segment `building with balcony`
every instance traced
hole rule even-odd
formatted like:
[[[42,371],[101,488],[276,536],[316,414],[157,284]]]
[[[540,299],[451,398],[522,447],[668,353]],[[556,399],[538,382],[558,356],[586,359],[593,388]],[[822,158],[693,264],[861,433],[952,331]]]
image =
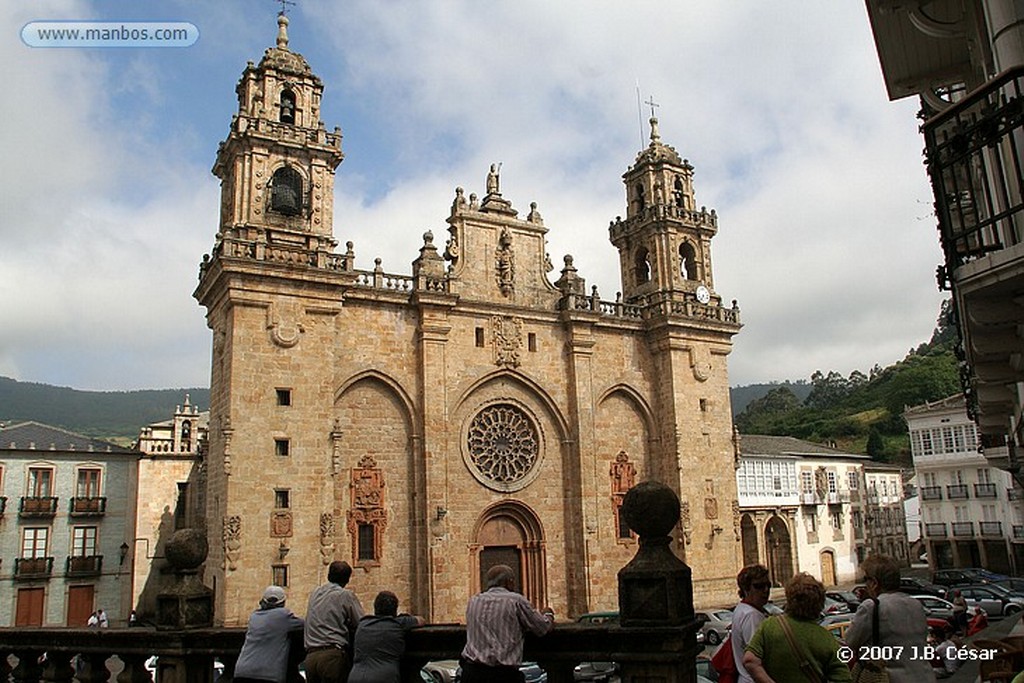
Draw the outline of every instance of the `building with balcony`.
[[[183,527],[203,526],[204,489],[201,464],[208,429],[209,411],[199,411],[186,393],[183,403],[177,406],[169,419],[147,425],[141,429],[136,445],[141,457],[138,466],[135,536],[131,542],[133,567],[132,602],[140,618],[151,619],[156,611],[156,597],[169,577],[165,574],[164,545],[174,531]]]
[[[980,452],[980,432],[967,413],[963,395],[955,396],[907,409],[904,414],[910,433],[912,456],[919,487],[923,540],[927,547],[929,564],[935,569],[970,566],[982,566],[997,572],[1009,572],[1024,568],[1024,534],[1015,535],[1022,522],[1013,480],[1009,473],[997,467]]]
[[[0,500],[5,501],[0,511],[0,580],[11,599],[0,601],[0,626],[84,626],[90,614],[99,607],[106,611],[113,623],[126,618],[131,608],[129,545],[135,535],[135,488],[139,452],[34,422],[23,422],[0,429]]]
[[[744,435],[739,439],[740,464],[736,474],[740,514],[740,531],[744,564],[759,562],[767,566],[775,583],[782,586],[794,573],[805,571],[832,585],[855,580],[858,563],[870,552],[885,552],[906,563],[908,557],[904,517],[891,509],[897,505],[902,512],[902,486],[889,486],[900,478],[900,470],[871,462],[867,456],[848,453],[791,437],[756,435]]]
[[[953,292],[951,315],[961,336],[957,351],[963,362],[961,376],[968,415],[975,421],[986,447],[985,454],[998,466],[1018,470],[1016,449],[1022,442],[1022,398],[1024,394],[1024,364],[1022,360],[1024,317],[1024,120],[1020,115],[1024,102],[1024,7],[1008,0],[906,2],[893,0],[867,0],[868,13],[890,100],[911,96],[920,97],[926,162],[931,180],[943,256],[937,272],[939,288]],[[932,499],[972,501],[973,491],[945,481],[930,488]],[[1007,450],[991,448],[1007,441]]]
[[[894,558],[904,565],[911,563],[910,545],[911,541],[906,516],[907,502],[904,481],[904,468],[894,465],[869,461],[865,463],[863,471],[864,482],[861,509],[853,513],[860,518],[864,528],[864,545],[858,549],[859,557],[872,554],[883,554]]]

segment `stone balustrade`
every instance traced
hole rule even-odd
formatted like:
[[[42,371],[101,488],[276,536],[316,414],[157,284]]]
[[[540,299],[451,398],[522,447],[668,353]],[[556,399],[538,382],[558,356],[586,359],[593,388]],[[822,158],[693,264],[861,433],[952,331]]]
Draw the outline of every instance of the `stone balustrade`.
[[[243,628],[212,628],[177,630],[139,628],[81,629],[76,628],[0,628],[0,680],[21,683],[45,681],[52,683],[99,683],[110,680],[120,683],[149,683],[155,679],[145,665],[154,656],[157,683],[212,683],[215,659],[223,665],[219,683],[230,683],[245,632]],[[528,637],[524,659],[537,662],[547,672],[549,683],[571,683],[575,665],[588,661],[617,661],[623,682],[643,679],[669,671],[666,681],[695,682],[694,662],[699,650],[695,635],[698,628],[695,621],[679,627],[627,627],[616,625],[558,624],[545,638]],[[407,635],[407,652],[403,662],[403,681],[420,682],[419,669],[428,661],[457,659],[465,643],[465,627],[460,625],[436,625],[415,629]]]

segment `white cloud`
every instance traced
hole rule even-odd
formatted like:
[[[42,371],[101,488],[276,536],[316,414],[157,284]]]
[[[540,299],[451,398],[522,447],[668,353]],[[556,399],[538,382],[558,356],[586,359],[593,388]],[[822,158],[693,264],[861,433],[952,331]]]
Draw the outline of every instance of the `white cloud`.
[[[865,11],[857,4],[620,2],[585,0],[473,3],[465,0],[358,2],[299,5],[292,13],[291,47],[305,55],[326,84],[323,121],[344,128],[346,157],[336,177],[335,236],[355,243],[358,268],[371,268],[377,255],[388,272],[407,273],[428,228],[440,239],[455,185],[482,194],[488,164],[502,161],[502,191],[523,215],[535,200],[544,216],[555,268],[571,252],[582,275],[609,300],[618,288],[618,257],[607,239],[608,221],[625,210],[621,176],[640,147],[635,83],[658,101],[662,137],[696,166],[697,202],[719,211],[720,232],[713,244],[716,290],[727,299],[738,298],[745,323],[730,360],[732,383],[806,377],[816,369],[861,370],[895,360],[929,336],[939,307],[932,272],[940,257],[929,212],[930,195],[923,171],[913,103],[887,103]],[[109,388],[205,383],[208,373],[209,333],[191,293],[200,256],[212,243],[217,221],[217,187],[207,170],[232,114],[234,78],[275,39],[273,16],[238,0],[199,6],[176,0],[166,10],[201,26],[201,44],[179,64],[150,55],[31,49],[7,42],[0,51],[18,79],[0,103],[5,122],[0,141],[18,163],[1,170],[0,315],[12,325],[0,334],[0,372],[24,379]],[[132,3],[45,2],[55,18],[132,9]],[[41,9],[0,9],[0,26],[12,36]]]

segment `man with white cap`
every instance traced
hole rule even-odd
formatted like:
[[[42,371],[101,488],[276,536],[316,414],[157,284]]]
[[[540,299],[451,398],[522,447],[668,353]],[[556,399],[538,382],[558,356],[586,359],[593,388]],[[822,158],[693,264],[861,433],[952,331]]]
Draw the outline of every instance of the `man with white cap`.
[[[304,621],[285,607],[285,591],[280,586],[268,586],[264,592],[258,609],[250,617],[244,643],[235,667],[234,682],[239,683],[286,683],[289,657],[290,634],[303,631]]]

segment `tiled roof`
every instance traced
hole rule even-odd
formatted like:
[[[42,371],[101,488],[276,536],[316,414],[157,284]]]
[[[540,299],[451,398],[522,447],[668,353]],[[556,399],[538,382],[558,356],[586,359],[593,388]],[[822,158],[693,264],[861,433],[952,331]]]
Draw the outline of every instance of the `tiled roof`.
[[[754,435],[740,435],[740,451],[743,456],[807,456],[845,458],[868,459],[866,455],[849,453],[822,445],[788,436]]]
[[[134,450],[74,433],[60,428],[30,421],[11,425],[0,430],[0,451],[51,451],[97,453],[138,454]]]

